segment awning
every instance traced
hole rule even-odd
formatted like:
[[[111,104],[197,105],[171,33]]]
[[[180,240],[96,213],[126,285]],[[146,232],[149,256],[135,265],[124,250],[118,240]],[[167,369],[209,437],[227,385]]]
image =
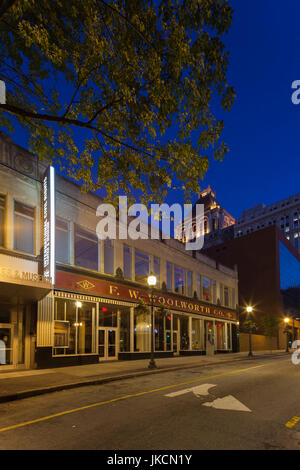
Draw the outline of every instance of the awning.
[[[52,284],[49,282],[38,282],[22,281],[22,283],[12,280],[6,281],[2,281],[0,278],[0,302],[8,302],[12,304],[24,303],[32,301],[36,301],[41,299],[47,295],[52,289]]]

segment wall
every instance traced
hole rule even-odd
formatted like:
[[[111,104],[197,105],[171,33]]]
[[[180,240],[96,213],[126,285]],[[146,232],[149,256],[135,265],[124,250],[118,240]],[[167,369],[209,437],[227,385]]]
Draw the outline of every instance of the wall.
[[[260,351],[271,350],[284,349],[284,347],[278,348],[277,343],[277,337],[267,337],[263,335],[258,335],[252,334],[252,350],[255,351]],[[248,352],[249,350],[249,335],[245,333],[240,333],[239,340],[240,338],[240,351],[243,352]]]

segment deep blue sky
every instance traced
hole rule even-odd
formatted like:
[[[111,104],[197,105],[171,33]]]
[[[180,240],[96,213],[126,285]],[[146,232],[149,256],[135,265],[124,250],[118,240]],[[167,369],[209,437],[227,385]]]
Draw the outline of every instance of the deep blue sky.
[[[223,38],[230,53],[230,61],[228,82],[236,88],[237,98],[231,112],[225,114],[225,128],[224,139],[231,151],[222,163],[212,161],[205,179],[202,183],[202,189],[209,184],[216,190],[218,201],[235,217],[239,217],[242,210],[263,202],[268,204],[300,192],[300,105],[296,106],[291,103],[292,92],[291,85],[294,80],[300,80],[300,0],[290,0],[284,2],[277,0],[230,0],[235,11],[232,27],[228,35]],[[184,202],[181,194],[171,193],[166,202]],[[16,142],[26,147],[23,132],[17,132],[13,137]]]
[[[230,53],[230,63],[229,82],[235,86],[237,94],[235,105],[225,119],[225,139],[231,151],[222,163],[213,162],[203,183],[204,188],[208,182],[216,191],[219,202],[235,217],[240,216],[242,210],[262,202],[268,204],[300,192],[300,105],[296,106],[291,103],[291,83],[300,78],[300,0],[289,0],[285,2],[277,0],[232,0],[232,5],[235,11],[232,27],[225,41]]]

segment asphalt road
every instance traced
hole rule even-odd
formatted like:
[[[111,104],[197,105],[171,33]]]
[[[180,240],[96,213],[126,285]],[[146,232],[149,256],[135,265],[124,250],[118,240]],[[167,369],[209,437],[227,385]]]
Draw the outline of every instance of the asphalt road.
[[[215,450],[232,449],[255,450],[300,449],[300,401],[300,366],[293,365],[288,358],[266,358],[247,360],[235,363],[176,371],[94,386],[53,393],[0,405],[0,450],[54,449],[59,450],[141,450],[188,449]]]

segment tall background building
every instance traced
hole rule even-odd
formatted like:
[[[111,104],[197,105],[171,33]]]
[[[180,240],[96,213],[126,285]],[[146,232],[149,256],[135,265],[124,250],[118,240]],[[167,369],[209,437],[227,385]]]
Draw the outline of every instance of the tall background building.
[[[299,242],[300,232],[300,193],[267,206],[262,203],[246,210],[242,212],[242,216],[236,220],[234,228],[234,236],[237,238],[265,228],[273,225],[277,225],[285,236],[291,242],[298,252],[300,252],[300,246]]]
[[[196,225],[196,207],[198,203],[204,205],[204,219],[203,223],[204,237],[204,249],[233,238],[234,234],[234,228],[235,220],[233,216],[219,204],[216,198],[216,193],[209,185],[206,189],[198,193],[198,199],[194,205],[190,214],[186,219],[183,224],[181,224],[175,228],[175,236],[182,241],[188,242],[191,241],[188,234],[195,233]]]

